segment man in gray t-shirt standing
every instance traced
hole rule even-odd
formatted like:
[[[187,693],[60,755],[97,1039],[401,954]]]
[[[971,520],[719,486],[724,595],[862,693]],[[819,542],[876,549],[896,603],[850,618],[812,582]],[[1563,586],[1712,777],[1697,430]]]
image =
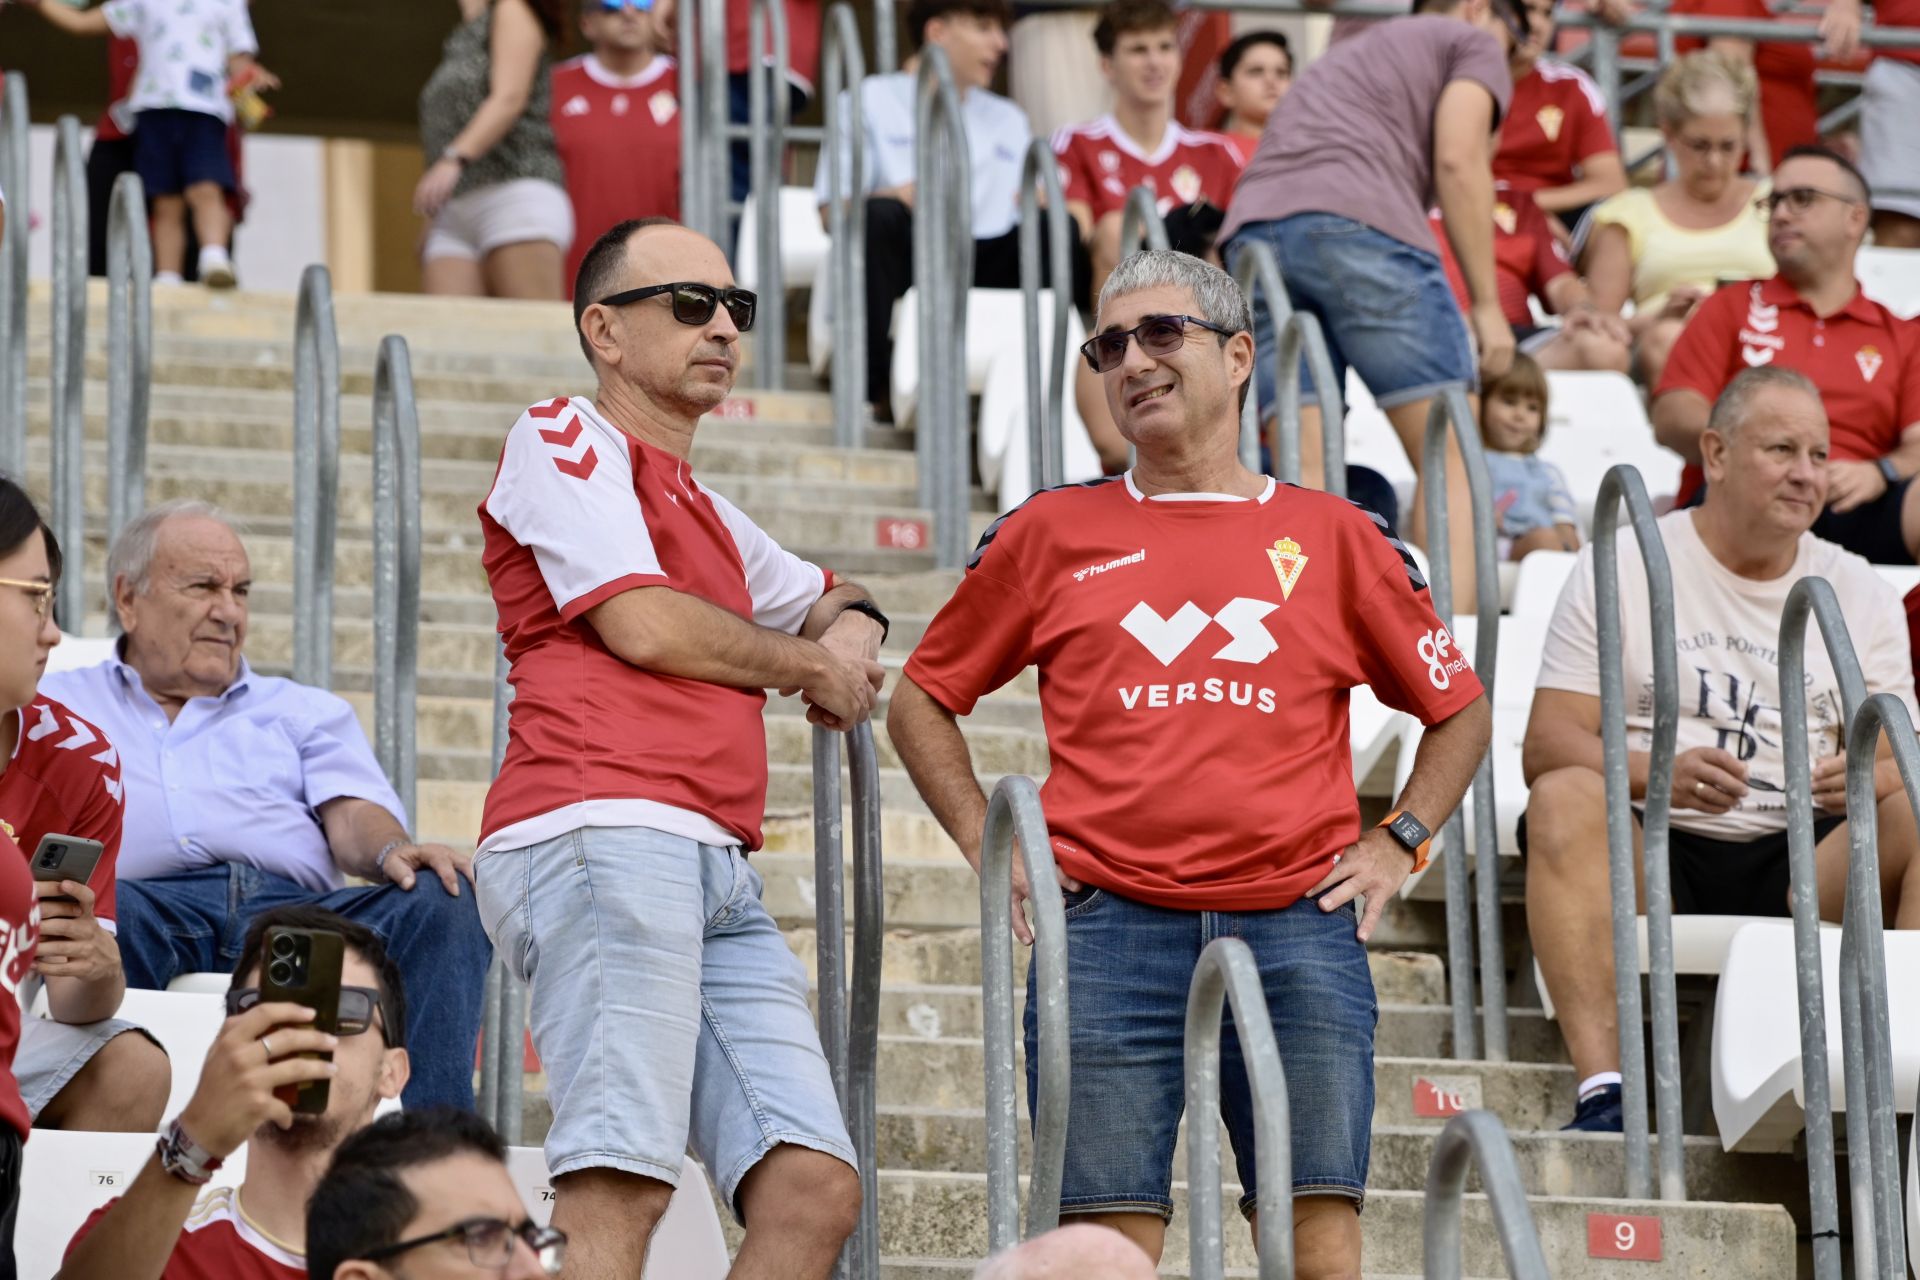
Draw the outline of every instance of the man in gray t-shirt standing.
[[[1507,58],[1525,26],[1512,0],[1420,0],[1412,17],[1390,20],[1334,45],[1302,75],[1272,115],[1234,196],[1220,237],[1232,265],[1252,239],[1267,243],[1278,259],[1292,306],[1316,316],[1325,333],[1337,379],[1353,366],[1393,424],[1418,469],[1429,401],[1448,386],[1476,387],[1476,369],[1490,377],[1506,370],[1515,342],[1498,300],[1492,241],[1493,191],[1490,163],[1495,133],[1512,93]],[[1425,212],[1437,202],[1471,298],[1471,339],[1462,324]],[[1456,600],[1473,598],[1472,540],[1462,530],[1450,554]],[[1303,412],[1303,476],[1310,485],[1320,483],[1319,413],[1315,406]],[[1449,458],[1449,508],[1461,524],[1470,507],[1457,448]],[[1256,338],[1265,350],[1274,339],[1274,317],[1264,296],[1256,310]],[[1275,395],[1270,361],[1259,362],[1262,411],[1271,413]],[[1427,543],[1422,501],[1417,494],[1408,523],[1413,541]],[[1316,388],[1302,367],[1302,404],[1317,406]]]

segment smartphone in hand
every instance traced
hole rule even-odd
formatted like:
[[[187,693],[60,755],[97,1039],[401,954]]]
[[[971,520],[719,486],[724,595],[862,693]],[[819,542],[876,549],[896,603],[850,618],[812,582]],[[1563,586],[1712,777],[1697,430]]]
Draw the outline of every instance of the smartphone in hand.
[[[260,986],[262,1003],[286,1002],[304,1005],[316,1011],[311,1027],[330,1034],[338,1032],[338,1011],[345,944],[343,936],[334,930],[274,927],[264,937]],[[277,1095],[297,1113],[318,1115],[327,1109],[330,1083],[325,1079],[284,1086]],[[315,1051],[301,1056],[331,1061],[331,1053]]]
[[[31,872],[34,880],[52,882],[69,881],[88,883],[104,851],[103,842],[75,836],[49,833],[42,837],[31,860]],[[63,894],[50,897],[47,901],[75,902],[71,896]]]

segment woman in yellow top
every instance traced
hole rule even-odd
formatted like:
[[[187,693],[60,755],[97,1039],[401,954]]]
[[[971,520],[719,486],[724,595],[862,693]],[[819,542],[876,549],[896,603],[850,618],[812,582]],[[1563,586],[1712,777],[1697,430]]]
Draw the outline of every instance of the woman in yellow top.
[[[1674,341],[1697,303],[1725,281],[1770,277],[1776,270],[1768,247],[1766,218],[1754,206],[1769,184],[1765,180],[1742,176],[1740,170],[1756,96],[1754,72],[1705,49],[1679,58],[1663,75],[1654,92],[1656,117],[1676,174],[1654,186],[1629,188],[1595,207],[1582,263],[1597,307],[1619,312],[1630,299],[1636,375],[1646,386],[1656,385]]]

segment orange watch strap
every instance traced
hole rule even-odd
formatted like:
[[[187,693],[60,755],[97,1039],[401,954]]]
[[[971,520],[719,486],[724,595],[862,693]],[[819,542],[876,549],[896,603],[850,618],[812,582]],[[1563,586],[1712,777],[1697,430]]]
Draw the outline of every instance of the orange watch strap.
[[[1413,851],[1415,863],[1409,874],[1421,872],[1430,864],[1432,836]],[[1404,813],[1405,809],[1397,809],[1387,815],[1377,826],[1383,828],[1387,827]]]

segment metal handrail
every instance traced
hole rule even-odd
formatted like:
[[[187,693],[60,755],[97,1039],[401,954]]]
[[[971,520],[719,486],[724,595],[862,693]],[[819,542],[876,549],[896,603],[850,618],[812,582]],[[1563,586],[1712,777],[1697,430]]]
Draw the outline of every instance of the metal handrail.
[[[940,568],[960,568],[970,549],[969,511],[970,467],[965,335],[968,297],[973,275],[970,156],[965,124],[948,57],[936,44],[921,51],[916,87],[916,197],[913,210],[913,256],[917,298],[919,403],[916,448],[920,469],[920,504],[932,511],[936,562]]]
[[[1013,845],[1018,841],[1028,882],[1034,940],[1037,1085],[1030,1103],[1034,1110],[1034,1134],[1025,1235],[1036,1235],[1058,1225],[1070,1092],[1070,1074],[1066,926],[1064,905],[1038,791],[1030,778],[1010,774],[997,783],[987,809],[980,856],[986,1115],[988,1147],[987,1192],[989,1253],[1008,1248],[1018,1240],[1019,1195],[1011,897]]]
[[[894,70],[899,64],[897,54],[896,17],[890,4],[873,5],[873,21],[875,36],[875,50],[874,65],[876,74],[883,74]]]
[[[379,345],[373,388],[373,580],[375,751],[406,812],[417,824],[417,680],[421,555],[421,468],[419,428],[408,345],[403,337],[388,334]]]
[[[108,546],[123,527],[145,509],[146,473],[152,357],[152,325],[151,302],[152,250],[143,182],[137,174],[129,171],[116,177],[110,198],[107,251],[108,305]]]
[[[791,101],[786,87],[790,56],[785,0],[750,0],[749,142],[752,191],[755,199],[758,314],[754,330],[754,386],[773,390],[782,386],[786,361],[785,285],[781,252],[781,177]],[[770,28],[772,65],[763,62],[760,51],[767,47]],[[778,87],[778,92],[769,92],[770,82]]]
[[[1601,480],[1593,520],[1594,568],[1615,985],[1624,1119],[1626,1196],[1637,1199],[1649,1198],[1651,1171],[1644,1032],[1641,1007],[1633,826],[1627,740],[1627,706],[1623,667],[1617,534],[1620,506],[1625,505],[1647,577],[1653,681],[1653,724],[1642,823],[1653,1050],[1659,1142],[1659,1193],[1662,1200],[1686,1200],[1677,1004],[1672,936],[1669,819],[1678,717],[1678,682],[1672,570],[1639,470],[1625,463],[1612,467]]]
[[[1469,490],[1476,584],[1476,644],[1474,666],[1491,687],[1497,658],[1500,609],[1495,522],[1490,481],[1475,416],[1462,390],[1454,386],[1436,396],[1429,411],[1423,446],[1422,485],[1428,538],[1430,595],[1435,612],[1451,629],[1454,617],[1451,571],[1446,444],[1450,432],[1459,446]],[[1474,815],[1480,992],[1486,1058],[1507,1061],[1509,1052],[1504,945],[1499,895],[1500,871],[1491,745],[1476,767],[1471,794]],[[1469,917],[1464,815],[1457,808],[1444,825],[1444,868],[1449,952],[1448,973],[1456,1058],[1479,1058],[1473,1014],[1473,924]]]
[[[296,608],[293,621],[293,678],[322,689],[331,686],[333,594],[339,447],[339,351],[329,271],[323,264],[309,264],[302,273],[297,306],[294,351],[294,568]]]
[[[523,988],[497,953],[487,979],[483,1010],[482,1085],[478,1111],[493,1124],[505,1143],[518,1144],[522,1133],[524,1084],[523,1048],[526,1020]],[[513,697],[504,643],[496,647],[492,720],[492,776],[498,776],[509,741],[510,704]]]
[[[731,153],[727,133],[730,92],[726,53],[727,42],[725,0],[700,0],[700,43],[697,84],[705,150],[702,157],[683,158],[683,175],[698,168],[698,160],[705,159],[704,176],[708,184],[707,205],[710,238],[723,246],[731,244]],[[682,90],[682,102],[688,101],[688,91]]]
[[[1142,248],[1165,251],[1171,248],[1167,231],[1153,192],[1142,184],[1130,190],[1123,207],[1120,240],[1120,254],[1123,258]]]
[[[26,465],[28,244],[30,229],[29,111],[26,78],[22,72],[0,72],[0,185],[8,202],[4,232],[0,232],[0,473],[16,479],[24,477]]]
[[[1248,1079],[1254,1114],[1258,1273],[1262,1280],[1282,1280],[1293,1276],[1293,1190],[1288,1087],[1257,963],[1249,946],[1237,937],[1220,937],[1201,951],[1190,984],[1184,1035],[1184,1066],[1187,1125],[1190,1261],[1192,1280],[1217,1280],[1225,1275],[1219,1130],[1222,1015],[1230,1004],[1236,1036]]]
[[[1036,490],[1054,487],[1064,481],[1064,400],[1067,371],[1067,308],[1072,307],[1070,221],[1056,158],[1047,139],[1033,138],[1023,159],[1019,211],[1020,276],[1024,314],[1029,457]],[[1051,324],[1043,366],[1040,329],[1041,231],[1043,220],[1047,237],[1048,277],[1046,284],[1052,295]]]
[[[857,21],[849,4],[836,2],[826,14],[822,46],[822,89],[828,141],[821,157],[827,180],[830,279],[833,345],[830,376],[835,445],[846,449],[859,445],[864,416],[867,339],[865,222],[863,196],[866,188],[865,130],[858,97],[867,74]],[[842,173],[841,139],[846,139],[846,173]]]
[[[83,623],[85,607],[85,573],[79,571],[84,557],[85,504],[84,483],[84,395],[86,364],[88,207],[81,128],[77,117],[65,114],[58,119],[55,149],[52,209],[51,378],[52,386],[50,458],[51,526],[75,570],[62,575],[56,590],[56,609],[61,625],[78,633]]]
[[[1474,1110],[1457,1115],[1447,1123],[1436,1140],[1426,1179],[1423,1224],[1424,1277],[1428,1280],[1460,1280],[1462,1272],[1461,1219],[1466,1178],[1470,1168],[1477,1166],[1507,1264],[1507,1274],[1517,1280],[1549,1280],[1550,1274],[1507,1131],[1493,1112]]]
[[[681,10],[676,26],[676,74],[680,97],[679,129],[681,150],[680,219],[684,226],[711,236],[707,206],[709,193],[701,162],[707,153],[702,100],[699,94],[699,36],[701,5],[695,4],[691,13]]]

